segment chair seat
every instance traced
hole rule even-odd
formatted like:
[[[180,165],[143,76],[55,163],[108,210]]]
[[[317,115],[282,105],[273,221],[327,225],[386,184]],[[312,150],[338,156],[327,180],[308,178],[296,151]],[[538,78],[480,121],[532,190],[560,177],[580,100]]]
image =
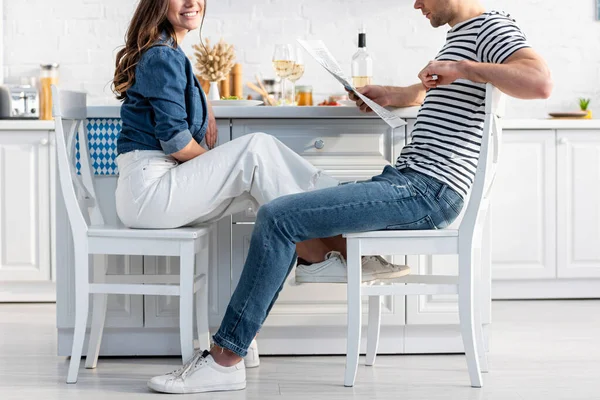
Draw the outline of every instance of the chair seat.
[[[134,229],[126,227],[122,224],[91,225],[88,230],[88,237],[95,237],[127,238],[134,239],[195,239],[204,236],[210,232],[210,227],[205,225],[172,229]]]
[[[436,230],[389,230],[365,232],[358,233],[344,234],[344,238],[421,238],[444,237],[458,237],[458,229],[440,229]]]

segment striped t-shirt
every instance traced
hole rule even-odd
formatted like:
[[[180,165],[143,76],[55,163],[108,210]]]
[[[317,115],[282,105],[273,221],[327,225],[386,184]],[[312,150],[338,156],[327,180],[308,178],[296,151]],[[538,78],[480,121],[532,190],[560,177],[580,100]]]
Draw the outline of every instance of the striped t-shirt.
[[[485,114],[485,84],[460,79],[451,84],[429,89],[418,113],[412,136],[412,141],[404,147],[396,163],[396,169],[410,168],[435,178],[447,184],[465,198],[473,183],[480,150]],[[439,61],[449,61],[468,60],[486,63],[502,63],[516,51],[529,46],[523,33],[511,18],[505,13],[492,11],[455,25],[448,33],[446,43],[435,59]]]

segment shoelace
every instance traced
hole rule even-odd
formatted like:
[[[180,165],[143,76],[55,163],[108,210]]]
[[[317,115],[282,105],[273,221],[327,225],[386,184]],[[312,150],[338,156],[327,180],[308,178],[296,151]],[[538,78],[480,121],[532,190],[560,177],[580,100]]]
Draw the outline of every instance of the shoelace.
[[[381,264],[387,267],[388,266],[393,266],[393,264],[387,261],[387,260],[380,256],[364,256],[362,260],[362,262],[363,264],[370,260],[370,259],[374,259],[375,260]]]
[[[327,260],[333,257],[338,257],[344,264],[344,265],[346,264],[346,260],[345,259],[341,253],[336,251],[330,251],[325,255],[325,259]]]
[[[175,371],[170,374],[176,379],[185,379],[190,372],[195,369],[195,367],[205,360],[210,354],[207,350],[202,351],[197,351],[192,358],[181,367]]]

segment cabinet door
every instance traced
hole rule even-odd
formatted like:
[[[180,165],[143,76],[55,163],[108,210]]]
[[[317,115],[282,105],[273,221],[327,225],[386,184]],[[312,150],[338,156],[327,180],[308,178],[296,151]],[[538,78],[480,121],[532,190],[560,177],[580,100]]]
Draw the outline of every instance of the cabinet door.
[[[558,278],[600,278],[600,139],[598,131],[558,131],[557,146],[558,173],[557,177],[558,191],[558,222],[557,226],[558,234]]]
[[[20,131],[16,132],[2,132],[0,138],[0,281],[51,281],[50,244],[50,200],[49,133],[37,131]]]
[[[504,136],[500,156],[500,163],[493,189],[491,202],[492,216],[492,255],[493,271],[492,275],[494,279],[527,279],[554,278],[556,273],[556,151],[554,131],[523,131],[509,130],[504,132]]]

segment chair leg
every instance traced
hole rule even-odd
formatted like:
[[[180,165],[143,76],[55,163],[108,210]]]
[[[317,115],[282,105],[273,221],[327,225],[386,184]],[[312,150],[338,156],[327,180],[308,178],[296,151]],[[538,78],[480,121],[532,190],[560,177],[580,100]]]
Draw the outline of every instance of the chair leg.
[[[193,323],[194,283],[194,276],[195,254],[193,241],[181,243],[180,254],[180,283],[179,287],[180,291],[180,342],[182,359],[183,363],[191,359],[194,353],[193,336]]]
[[[348,239],[347,246],[347,315],[348,320],[347,335],[347,349],[345,373],[344,386],[349,387],[354,386],[358,366],[360,345],[362,309],[361,308],[361,284],[362,278],[360,240]]]
[[[486,350],[485,348],[483,328],[482,313],[482,305],[484,301],[483,296],[482,283],[483,285],[482,276],[482,271],[484,259],[482,254],[483,249],[480,248],[475,250],[477,255],[475,259],[477,262],[473,269],[474,279],[474,288],[473,292],[475,296],[473,300],[474,317],[475,335],[476,345],[478,353],[480,366],[480,371],[483,373],[487,373],[489,369]]]
[[[77,381],[87,324],[89,303],[89,264],[87,246],[75,242],[75,255],[74,259],[75,263],[75,324],[72,348],[67,378],[67,383],[76,383]]]
[[[93,300],[92,322],[85,366],[88,369],[92,369],[96,368],[99,354],[105,321],[107,302],[107,294],[93,294]]]
[[[473,262],[472,249],[470,245],[465,251],[459,250],[459,313],[460,325],[467,363],[469,373],[472,387],[482,387],[482,379],[479,362],[478,351],[476,344],[476,331],[473,300],[474,290]]]
[[[381,296],[369,296],[369,308],[368,331],[367,345],[366,364],[368,366],[373,366],[375,363],[378,347],[380,334],[381,314]]]
[[[96,368],[99,355],[105,320],[107,304],[107,294],[94,294],[92,297],[92,321],[85,366],[88,370]],[[106,268],[107,264],[105,255],[95,255],[93,258],[93,283],[100,283],[105,281]]]
[[[209,256],[209,244],[207,246],[199,255],[199,274],[204,274],[205,277],[199,290],[195,293],[196,303],[196,321],[199,346],[199,350],[210,349],[209,315],[208,298],[208,274],[210,257]]]

